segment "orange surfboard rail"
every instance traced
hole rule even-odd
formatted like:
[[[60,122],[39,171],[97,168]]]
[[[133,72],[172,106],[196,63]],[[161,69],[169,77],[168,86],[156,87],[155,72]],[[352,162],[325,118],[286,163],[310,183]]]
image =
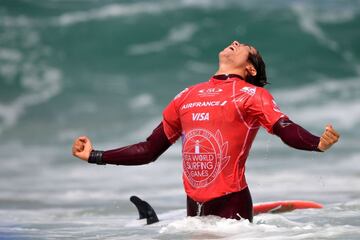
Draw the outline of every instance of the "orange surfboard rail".
[[[316,202],[311,201],[295,200],[291,200],[287,201],[283,201],[269,202],[254,204],[253,211],[254,209],[254,215],[257,215],[263,213],[280,213],[292,211],[298,209],[309,209],[313,208],[318,209],[323,207],[322,205]]]

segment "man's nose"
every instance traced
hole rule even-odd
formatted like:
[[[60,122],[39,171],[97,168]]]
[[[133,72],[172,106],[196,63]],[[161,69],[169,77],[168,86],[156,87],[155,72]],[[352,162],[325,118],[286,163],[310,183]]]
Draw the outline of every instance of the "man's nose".
[[[241,44],[237,41],[233,41],[232,45],[239,46]]]

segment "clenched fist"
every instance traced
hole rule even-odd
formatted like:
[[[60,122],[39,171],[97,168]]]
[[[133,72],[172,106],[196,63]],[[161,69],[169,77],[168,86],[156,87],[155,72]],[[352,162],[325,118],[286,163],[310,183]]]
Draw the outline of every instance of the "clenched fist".
[[[82,137],[78,137],[74,142],[72,148],[72,152],[73,156],[80,158],[81,160],[88,161],[90,154],[93,149],[92,144],[89,138],[85,136],[80,136]]]
[[[326,126],[325,130],[322,135],[320,139],[320,141],[318,147],[319,150],[324,151],[328,149],[339,140],[340,136],[340,135],[330,124]]]

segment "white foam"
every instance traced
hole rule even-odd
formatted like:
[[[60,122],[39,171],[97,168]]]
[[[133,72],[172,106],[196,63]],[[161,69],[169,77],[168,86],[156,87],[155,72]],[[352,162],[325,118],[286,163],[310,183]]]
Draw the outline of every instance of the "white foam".
[[[7,83],[9,83],[13,82],[15,77],[17,73],[19,61],[20,63],[23,58],[23,54],[19,51],[15,49],[7,48],[0,48],[0,63],[1,61],[0,68],[0,74]]]
[[[285,106],[281,109],[287,113],[294,121],[298,121],[307,124],[312,124],[316,122],[323,125],[329,122],[332,122],[345,129],[350,129],[355,127],[359,123],[360,115],[360,100],[359,95],[360,91],[359,78],[352,78],[348,79],[327,80],[311,84],[296,88],[278,90],[272,91],[273,95],[280,106]]]
[[[294,88],[284,89],[271,91],[275,96],[276,94],[277,99],[282,102],[288,104],[308,104],[310,100],[315,102],[327,100],[334,96],[338,99],[350,100],[350,99],[354,100],[358,95],[360,91],[360,87],[359,83],[360,77],[355,78],[341,79],[319,79],[322,81],[314,82],[309,84]]]
[[[196,32],[198,29],[196,25],[191,23],[186,23],[188,24],[183,24],[179,26],[172,28],[164,39],[158,41],[146,43],[131,45],[128,50],[129,54],[134,55],[139,55],[152,53],[157,52],[159,52],[168,48],[176,44],[184,42],[189,41]]]
[[[352,21],[355,17],[358,10],[358,9],[353,7],[341,8],[338,7],[336,8],[331,9],[331,11],[318,11],[316,15],[316,19],[320,22],[327,23],[342,23]]]
[[[242,220],[240,221],[232,219],[225,219],[214,216],[200,217],[188,217],[178,220],[176,220],[161,228],[159,232],[164,235],[181,234],[194,234],[200,236],[204,236],[208,238],[212,238],[241,239],[257,239],[257,237],[265,237],[265,233],[278,236],[288,230],[298,230],[311,229],[313,228],[311,224],[301,224],[290,220],[280,215],[263,215],[260,217],[255,217],[254,224],[250,223],[246,220]]]
[[[140,111],[143,110],[143,109],[154,105],[154,99],[152,95],[147,93],[145,93],[134,97],[135,98],[130,99],[129,104],[130,108],[134,109],[132,110],[136,110]]]
[[[165,10],[173,10],[177,8],[177,3],[170,4],[165,2],[161,3],[141,2],[140,3],[124,4],[113,4],[104,6],[97,9],[92,10],[88,11],[81,11],[69,13],[66,13],[58,17],[54,21],[54,23],[64,26],[71,25],[92,20],[100,20],[115,17],[130,16],[142,14],[156,14],[161,12]]]
[[[2,41],[9,42],[20,42],[19,50],[7,48],[0,48],[0,61],[2,61],[0,69],[0,73],[9,84],[19,84],[14,81],[19,81],[24,92],[18,93],[14,99],[6,99],[6,103],[0,103],[0,134],[6,129],[16,126],[19,119],[26,111],[30,107],[43,103],[55,96],[61,91],[61,84],[62,72],[57,68],[47,65],[45,60],[50,54],[48,47],[40,45],[40,35],[29,26],[30,27],[20,31],[14,31],[5,39]],[[14,77],[19,75],[19,80]]]
[[[291,114],[297,121],[309,124],[316,122],[319,124],[323,124],[324,126],[329,123],[334,125],[342,129],[350,130],[357,126],[360,121],[360,100],[356,100],[355,102],[348,103],[340,102],[333,100],[327,103],[321,104],[317,104],[317,106],[313,106],[309,107],[299,108],[291,113]]]
[[[26,76],[23,80],[23,86],[31,90],[31,91],[20,96],[10,103],[6,104],[0,104],[0,116],[3,121],[3,125],[0,128],[0,132],[7,128],[15,126],[17,122],[21,115],[25,112],[26,108],[45,102],[52,97],[56,95],[60,92],[61,88],[61,73],[57,68],[48,67],[41,72],[41,76]]]
[[[19,62],[22,58],[22,53],[15,49],[5,48],[0,48],[0,60],[2,60],[14,62]]]
[[[121,199],[117,193],[111,189],[105,190],[100,190],[92,191],[80,189],[65,191],[62,193],[56,194],[49,199],[51,199],[62,202],[66,203],[67,202],[74,202],[83,201],[84,199],[96,201],[102,200],[117,199]]]
[[[354,68],[355,72],[357,70],[358,64],[356,64],[356,59],[352,53],[352,50],[340,45],[340,44],[326,34],[320,27],[319,23],[323,22],[330,23],[337,23],[351,20],[355,17],[358,7],[353,6],[344,4],[336,7],[337,8],[324,9],[323,7],[319,8],[322,10],[318,10],[313,6],[300,1],[294,2],[291,6],[291,8],[298,17],[299,25],[304,32],[314,37],[317,41],[331,50],[335,52],[350,65]]]
[[[159,232],[164,237],[170,237],[177,235],[187,236],[190,235],[196,238],[202,239],[206,238],[211,239],[262,239],[273,240],[284,239],[316,239],[340,236],[355,236],[359,233],[359,229],[355,226],[346,225],[342,226],[330,225],[331,224],[322,225],[321,223],[305,222],[304,223],[291,220],[281,215],[264,214],[255,217],[253,225],[247,221],[240,221],[228,219],[222,219],[214,216],[202,217],[190,217],[174,221],[161,228]]]
[[[172,234],[182,232],[189,232],[201,234],[208,233],[219,235],[226,233],[227,234],[231,233],[238,231],[240,226],[246,224],[250,224],[245,222],[240,222],[236,220],[232,219],[221,219],[220,217],[212,216],[207,217],[189,217],[179,220],[174,221],[159,230],[160,233],[170,233]]]
[[[1,158],[2,166],[0,170],[0,174],[2,177],[11,173],[12,180],[12,184],[17,185],[17,183],[20,183],[16,189],[20,189],[20,185],[23,186],[31,186],[36,181],[38,177],[43,177],[40,173],[44,170],[51,170],[50,165],[54,164],[54,162],[57,158],[59,156],[64,154],[63,149],[54,146],[54,147],[49,146],[45,147],[34,146],[34,147],[29,146],[30,142],[25,145],[21,142],[15,141],[9,142],[9,141],[2,144],[0,148],[1,153]],[[9,183],[6,181],[0,181],[0,188],[3,190],[8,189]],[[29,177],[30,177],[32,181],[28,181]],[[13,192],[13,188],[10,192]],[[70,149],[69,154],[70,156]]]
[[[189,7],[195,7],[206,8],[216,6],[218,1],[192,1],[185,0],[181,1],[164,1],[150,2],[146,1],[126,4],[110,4],[89,10],[68,12],[52,18],[45,23],[25,16],[0,16],[0,25],[7,28],[20,27],[30,27],[47,25],[48,24],[58,26],[69,26],[89,21],[99,21],[114,18],[140,15],[147,14],[158,14],[163,12],[179,10]]]
[[[79,11],[67,13],[61,15],[57,17],[52,20],[52,24],[63,26],[67,26],[77,24],[82,22],[91,21],[98,21],[106,19],[113,18],[132,16],[136,16],[146,14],[152,14],[152,15],[170,11],[178,11],[187,8],[195,8],[206,9],[221,8],[237,5],[248,5],[237,1],[232,0],[228,1],[204,0],[182,0],[180,1],[165,1],[149,2],[145,1],[141,2],[125,4],[112,4],[108,5],[95,9],[84,11]],[[16,20],[21,23],[20,19]]]
[[[313,36],[321,43],[322,43],[327,46],[333,51],[337,51],[339,47],[337,43],[329,38],[322,30],[318,25],[316,21],[311,13],[308,6],[307,6],[302,3],[295,3],[297,4],[293,4],[292,8],[294,12],[298,15],[299,19],[299,24],[303,31],[308,33]]]
[[[352,21],[356,16],[359,9],[359,4],[353,4],[349,2],[334,2],[330,4],[327,4],[326,1],[321,2],[321,1],[316,2],[306,1],[299,2],[294,0],[292,6],[303,8],[308,13],[303,13],[314,19],[318,22],[331,24],[335,24],[347,22]]]
[[[19,16],[15,17],[11,16],[0,16],[0,25],[6,27],[6,28],[21,27],[28,27],[33,25],[33,21],[29,18],[25,16]]]

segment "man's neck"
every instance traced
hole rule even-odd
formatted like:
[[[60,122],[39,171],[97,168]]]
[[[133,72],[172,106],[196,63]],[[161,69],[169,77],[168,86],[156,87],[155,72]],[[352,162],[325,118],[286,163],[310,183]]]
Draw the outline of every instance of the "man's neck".
[[[241,80],[245,80],[242,77],[242,76],[235,74],[217,74],[219,75],[214,75],[213,78],[219,80],[226,80],[232,78],[236,78]]]
[[[245,75],[244,72],[238,69],[229,68],[225,67],[219,67],[219,68],[215,74],[216,75],[220,75],[235,74],[240,76],[244,79],[245,79],[244,76]]]

